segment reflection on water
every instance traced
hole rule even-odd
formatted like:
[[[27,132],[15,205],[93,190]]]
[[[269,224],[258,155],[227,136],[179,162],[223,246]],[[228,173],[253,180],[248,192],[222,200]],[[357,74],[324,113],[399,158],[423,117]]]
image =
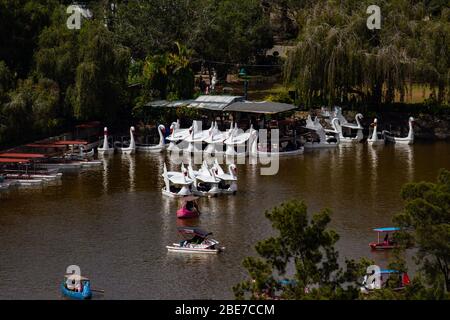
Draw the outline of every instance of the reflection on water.
[[[409,145],[399,144],[395,144],[394,146],[396,150],[395,151],[397,158],[406,165],[403,167],[406,169],[405,172],[409,181],[414,179],[414,150],[413,146]]]
[[[60,299],[58,287],[66,267],[71,264],[80,265],[83,274],[90,276],[95,287],[105,289],[105,295],[96,297],[105,299],[136,298],[162,299],[205,298],[210,299],[233,298],[231,288],[244,277],[241,261],[247,256],[255,254],[254,243],[273,234],[269,222],[264,217],[264,212],[283,201],[294,198],[305,199],[311,213],[326,207],[332,209],[332,226],[341,236],[337,245],[341,257],[367,257],[373,259],[383,268],[388,264],[389,252],[370,252],[367,244],[377,238],[371,228],[391,225],[392,216],[402,208],[399,192],[403,184],[410,181],[433,180],[442,166],[450,169],[450,144],[434,143],[409,146],[389,145],[373,148],[363,144],[351,146],[342,145],[335,149],[306,151],[303,155],[292,157],[280,157],[279,173],[274,176],[260,176],[260,165],[238,164],[238,194],[209,199],[201,198],[199,204],[203,214],[195,220],[178,220],[175,215],[180,201],[161,196],[163,163],[167,163],[168,170],[179,170],[180,164],[171,164],[166,154],[115,155],[106,159],[102,167],[64,174],[60,184],[34,189],[15,190],[2,194],[0,209],[0,298]],[[213,232],[213,237],[226,247],[224,254],[203,256],[168,253],[165,246],[181,240],[176,229],[181,226],[197,226]],[[224,172],[229,169],[223,163]]]
[[[108,156],[103,158],[101,158],[103,163],[102,182],[103,180],[103,190],[105,194],[108,193],[108,183],[109,169],[108,171],[109,166],[109,162],[111,161]]]
[[[378,172],[379,168],[378,157],[378,153],[379,151],[378,146],[374,147],[375,146],[367,146],[367,148],[369,159],[370,171],[371,175],[370,180],[366,181],[369,183],[366,186],[368,190],[367,190],[371,197],[372,202],[375,202],[375,198],[376,200],[378,196]]]

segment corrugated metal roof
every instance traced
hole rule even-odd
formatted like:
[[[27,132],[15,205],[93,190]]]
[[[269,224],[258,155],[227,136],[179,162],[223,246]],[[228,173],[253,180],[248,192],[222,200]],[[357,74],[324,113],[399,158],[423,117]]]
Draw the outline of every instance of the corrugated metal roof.
[[[203,95],[198,97],[195,101],[189,104],[189,107],[196,108],[211,110],[216,111],[223,111],[229,105],[235,102],[241,101],[245,100],[243,96],[231,96],[225,95],[221,96],[217,95]]]
[[[270,114],[283,112],[295,109],[297,107],[290,104],[267,101],[258,102],[250,101],[245,101],[243,96],[219,95],[202,95],[194,100],[180,100],[176,101],[158,100],[149,102],[144,106],[155,107],[175,108],[183,105],[192,108],[204,109],[208,110],[229,112],[230,111],[237,112],[260,113]]]
[[[181,107],[179,106],[187,105],[193,101],[194,100],[179,100],[175,101],[161,100],[154,100],[156,101],[151,101],[145,104],[145,106],[150,107],[161,107],[172,108]]]
[[[238,101],[240,102],[235,102],[225,107],[223,111],[244,112],[250,113],[254,113],[271,114],[284,112],[296,109],[296,106],[289,104],[276,102],[266,101],[259,102],[247,101]]]

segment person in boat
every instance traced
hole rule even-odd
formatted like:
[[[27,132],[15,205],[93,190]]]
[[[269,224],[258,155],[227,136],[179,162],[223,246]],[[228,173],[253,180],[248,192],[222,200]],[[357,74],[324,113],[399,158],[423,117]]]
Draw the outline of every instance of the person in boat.
[[[200,215],[200,211],[197,203],[195,200],[189,200],[191,201],[186,201],[185,208],[190,211],[195,211],[199,213]]]
[[[76,291],[78,292],[82,292],[83,290],[83,288],[82,281],[79,281],[77,286],[76,287]]]
[[[82,281],[80,281],[72,280],[70,287],[66,281],[65,285],[66,289],[67,289],[74,292],[82,292]]]
[[[394,240],[393,240],[389,238],[389,234],[388,232],[384,238],[384,244],[387,245],[393,245],[395,244]]]
[[[185,206],[187,210],[192,211],[193,211],[194,207],[194,202],[192,201],[187,201]]]
[[[196,244],[200,244],[202,243],[204,239],[201,237],[197,235],[195,235],[190,241],[190,243]]]
[[[189,244],[201,244],[204,240],[203,238],[197,235],[196,234],[193,238],[186,240],[181,241],[180,246],[183,247],[187,246]]]

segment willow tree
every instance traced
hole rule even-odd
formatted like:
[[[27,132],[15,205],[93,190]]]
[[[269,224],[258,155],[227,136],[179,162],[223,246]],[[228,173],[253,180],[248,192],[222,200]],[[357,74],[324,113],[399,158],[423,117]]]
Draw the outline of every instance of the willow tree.
[[[306,104],[321,103],[345,103],[349,100],[376,104],[393,102],[396,95],[403,99],[415,82],[431,83],[419,75],[424,66],[435,68],[438,75],[432,78],[445,87],[448,83],[443,80],[443,75],[448,73],[448,63],[433,62],[431,57],[444,53],[442,60],[448,59],[446,53],[442,52],[446,42],[437,44],[431,40],[424,43],[420,41],[427,15],[424,4],[419,1],[398,0],[394,1],[376,1],[382,10],[382,22],[381,29],[369,30],[365,24],[369,15],[365,11],[374,1],[320,2],[306,7],[296,15],[301,28],[297,44],[288,57],[285,69],[286,81],[295,84],[301,97]],[[449,27],[441,18],[437,28],[443,32]],[[429,51],[427,63],[423,63],[425,53]],[[424,44],[428,47],[423,49]]]
[[[79,119],[97,119],[106,120],[110,122],[118,118],[117,114],[119,110],[126,102],[126,92],[128,69],[130,61],[129,49],[115,43],[112,33],[97,21],[93,21],[86,25],[86,28],[81,30],[80,39],[80,63],[77,67],[75,81],[73,100],[74,112],[75,116]]]
[[[449,89],[450,83],[450,57],[449,53],[450,43],[450,9],[446,9],[437,19],[430,19],[421,23],[420,34],[420,50],[418,50],[420,57],[420,77],[427,83],[433,91],[438,91],[435,95],[437,102],[441,104],[450,102],[450,93]]]

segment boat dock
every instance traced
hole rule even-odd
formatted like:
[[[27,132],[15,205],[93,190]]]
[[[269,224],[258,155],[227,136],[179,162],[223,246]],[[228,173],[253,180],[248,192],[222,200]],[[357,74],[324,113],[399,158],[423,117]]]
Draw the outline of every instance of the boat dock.
[[[19,146],[6,150],[0,152],[0,191],[6,191],[15,187],[32,187],[41,186],[60,181],[64,171],[69,170],[76,170],[89,167],[102,165],[101,161],[79,157],[76,150],[82,147],[86,149],[94,147],[98,145],[98,136],[96,132],[91,132],[87,139],[77,139],[80,130],[85,129],[94,130],[99,126],[96,124],[84,124],[76,127],[77,132],[75,135],[68,133],[62,135],[41,140]],[[78,159],[72,156],[77,155]]]

